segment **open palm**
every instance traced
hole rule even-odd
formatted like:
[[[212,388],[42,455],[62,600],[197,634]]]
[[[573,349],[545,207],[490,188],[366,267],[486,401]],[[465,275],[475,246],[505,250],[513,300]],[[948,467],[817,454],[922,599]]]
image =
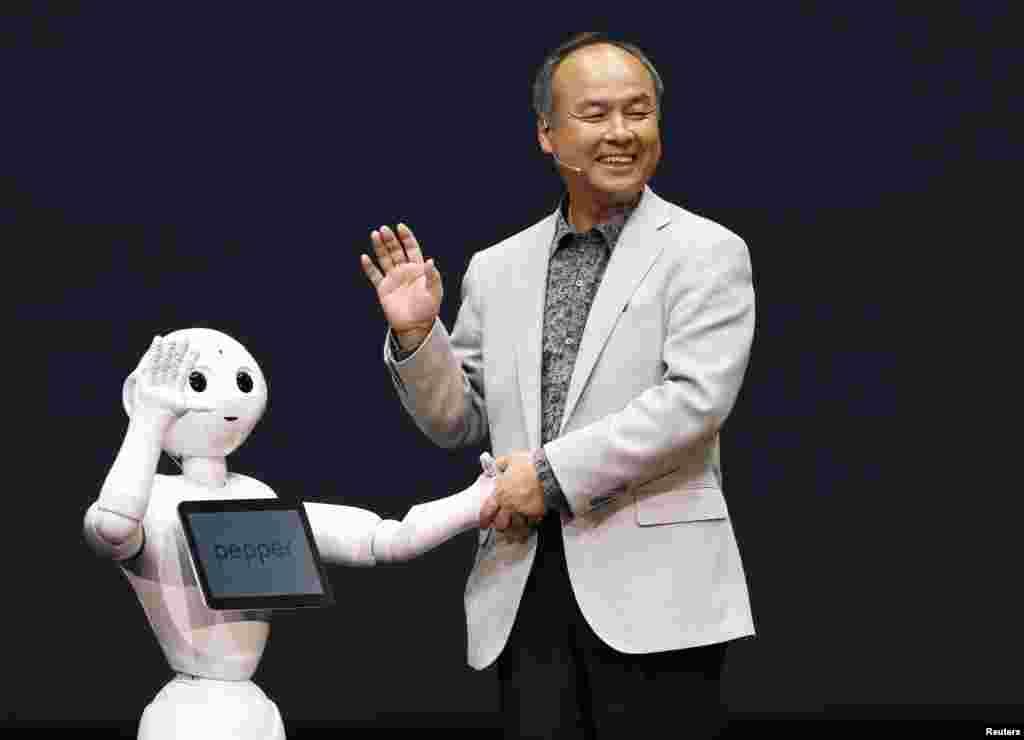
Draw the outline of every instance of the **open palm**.
[[[404,263],[394,267],[377,286],[378,296],[386,318],[396,331],[432,324],[439,312],[443,294],[440,280],[436,279],[428,281],[428,274],[432,267],[421,263]]]
[[[168,340],[156,335],[151,345],[144,368],[137,373],[135,386],[136,398],[135,409],[144,413],[148,411],[169,416],[180,417],[189,411],[203,412],[214,411],[213,407],[190,398],[186,391],[186,384],[199,356],[198,349],[190,353],[188,340]]]
[[[431,259],[424,261],[422,252],[411,230],[402,224],[397,227],[398,239],[388,226],[373,232],[371,236],[379,269],[367,255],[361,255],[361,262],[364,272],[374,287],[386,318],[394,332],[428,331],[439,313],[443,295],[443,290],[440,275]]]

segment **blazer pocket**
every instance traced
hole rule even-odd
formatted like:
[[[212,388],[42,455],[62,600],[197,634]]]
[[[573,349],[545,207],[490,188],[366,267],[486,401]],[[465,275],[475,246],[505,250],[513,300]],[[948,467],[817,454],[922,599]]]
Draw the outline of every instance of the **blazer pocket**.
[[[677,480],[674,486],[657,485],[661,481],[655,481],[648,485],[634,491],[637,525],[642,526],[649,526],[700,521],[728,519],[728,513],[724,495],[711,475],[680,486]]]

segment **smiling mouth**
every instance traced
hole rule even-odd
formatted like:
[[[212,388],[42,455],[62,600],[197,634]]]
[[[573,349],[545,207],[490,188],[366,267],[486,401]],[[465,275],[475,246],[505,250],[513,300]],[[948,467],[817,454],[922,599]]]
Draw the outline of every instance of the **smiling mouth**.
[[[236,416],[227,416],[223,418],[227,421],[235,421],[239,418]]]

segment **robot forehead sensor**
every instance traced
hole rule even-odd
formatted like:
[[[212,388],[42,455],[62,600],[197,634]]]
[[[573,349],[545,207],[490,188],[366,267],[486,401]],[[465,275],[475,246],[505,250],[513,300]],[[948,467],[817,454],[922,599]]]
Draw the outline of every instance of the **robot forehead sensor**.
[[[287,609],[331,606],[335,603],[328,578],[317,548],[306,512],[301,502],[272,498],[186,501],[178,504],[178,512],[187,543],[194,574],[208,608],[216,610],[262,609]]]

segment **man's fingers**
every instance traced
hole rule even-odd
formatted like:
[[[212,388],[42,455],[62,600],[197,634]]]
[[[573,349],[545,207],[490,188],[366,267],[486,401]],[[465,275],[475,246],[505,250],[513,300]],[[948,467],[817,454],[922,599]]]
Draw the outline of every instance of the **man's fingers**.
[[[387,250],[389,258],[394,265],[399,265],[409,261],[408,260],[401,243],[388,226],[383,226],[380,231],[381,239],[383,247]]]
[[[523,543],[527,541],[530,535],[529,521],[526,516],[507,507],[499,507],[497,498],[492,496],[485,503],[481,511],[481,528],[492,526],[497,530],[503,532],[507,538],[516,542]]]
[[[441,277],[439,272],[436,268],[433,258],[426,261],[425,265],[426,285],[428,289],[436,282],[440,282]]]
[[[371,233],[371,240],[378,263],[382,271],[386,274],[390,272],[394,266],[390,256],[389,251],[383,240],[383,236],[381,231],[376,230]]]
[[[515,529],[523,529],[527,528],[527,521],[525,516],[507,507],[502,507],[495,518],[495,528],[501,530],[512,528]]]
[[[515,513],[510,516],[510,527],[504,532],[508,537],[514,541],[521,544],[526,542],[530,535],[530,527],[528,526],[527,519],[521,514]]]
[[[502,531],[508,529],[511,523],[511,511],[506,508],[501,508],[496,516],[494,520],[494,526],[497,530]]]
[[[384,276],[367,254],[360,254],[360,263],[365,274],[370,281],[375,290],[379,285],[383,281]]]
[[[496,498],[492,495],[486,499],[481,509],[479,519],[480,519],[479,526],[482,529],[486,529],[492,526],[495,516],[499,509]]]
[[[416,263],[421,263],[424,261],[422,251],[412,231],[404,223],[400,223],[397,227],[397,234],[404,248],[409,261]],[[431,280],[428,275],[428,282]]]

